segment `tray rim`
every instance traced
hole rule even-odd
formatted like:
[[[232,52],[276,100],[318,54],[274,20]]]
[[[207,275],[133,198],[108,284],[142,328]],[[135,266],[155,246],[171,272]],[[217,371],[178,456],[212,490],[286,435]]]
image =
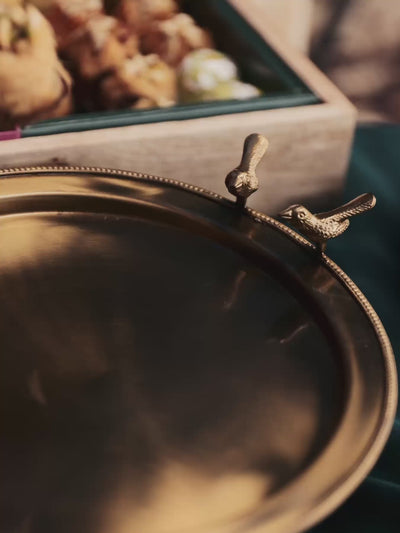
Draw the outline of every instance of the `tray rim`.
[[[378,459],[389,437],[396,415],[398,392],[398,384],[395,357],[388,335],[378,315],[366,297],[352,280],[325,252],[320,255],[323,264],[331,273],[351,294],[367,317],[373,329],[381,348],[385,370],[386,386],[386,393],[381,417],[382,421],[373,440],[367,449],[364,455],[343,480],[341,484],[305,514],[294,530],[290,529],[291,533],[300,533],[315,525],[328,516],[340,506],[366,478]],[[42,174],[54,175],[61,174],[112,177],[130,179],[153,183],[160,183],[178,189],[187,191],[232,208],[234,207],[234,202],[224,196],[201,187],[170,178],[132,171],[89,166],[33,166],[0,169],[0,180],[20,176],[26,177]],[[317,247],[294,230],[270,216],[248,207],[244,207],[243,213],[256,223],[269,226],[282,233],[297,244],[310,251],[314,251]],[[263,524],[254,526],[253,533],[266,533]],[[0,193],[0,199],[5,196]]]

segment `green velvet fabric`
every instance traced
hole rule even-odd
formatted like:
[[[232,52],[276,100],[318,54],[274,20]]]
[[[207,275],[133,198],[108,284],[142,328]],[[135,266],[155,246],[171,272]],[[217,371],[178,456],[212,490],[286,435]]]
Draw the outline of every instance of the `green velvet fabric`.
[[[396,357],[398,368],[400,368],[400,126],[388,125],[362,127],[357,130],[347,184],[346,199],[350,199],[364,192],[373,192],[377,198],[377,205],[373,212],[353,219],[349,231],[328,246],[328,253],[358,285],[378,313],[389,335]],[[321,524],[313,529],[311,533],[400,533],[400,412],[398,409],[396,421],[389,440],[380,459],[368,478],[340,509]]]

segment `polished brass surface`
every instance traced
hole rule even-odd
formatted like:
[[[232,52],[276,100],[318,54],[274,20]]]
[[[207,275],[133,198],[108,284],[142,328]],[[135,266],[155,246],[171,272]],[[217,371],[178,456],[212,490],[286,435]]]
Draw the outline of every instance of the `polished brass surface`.
[[[225,181],[228,191],[236,197],[238,207],[244,207],[249,196],[258,190],[259,184],[256,174],[256,168],[264,155],[268,147],[268,142],[266,138],[259,134],[251,134],[245,139],[242,158],[240,165],[228,174]]]
[[[291,206],[280,213],[281,218],[286,219],[303,234],[313,242],[317,244],[318,250],[325,251],[327,241],[340,235],[346,231],[350,224],[350,217],[361,214],[370,210],[376,205],[376,199],[374,195],[370,193],[365,193],[344,205],[328,212],[313,214],[304,206],[297,204]]]
[[[343,501],[373,466],[390,432],[396,403],[396,378],[392,351],[380,321],[360,291],[326,255],[316,256],[310,243],[279,222],[247,208],[239,214],[231,202],[192,186],[151,176],[95,169],[31,169],[0,172],[0,347],[1,454],[2,472],[0,532],[56,533],[171,533],[296,532],[311,526]]]

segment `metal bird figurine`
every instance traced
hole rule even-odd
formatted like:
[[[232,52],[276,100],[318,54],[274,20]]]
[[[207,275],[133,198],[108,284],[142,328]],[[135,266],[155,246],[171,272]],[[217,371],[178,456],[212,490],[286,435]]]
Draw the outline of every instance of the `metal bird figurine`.
[[[245,139],[242,159],[240,165],[229,173],[226,178],[225,183],[228,191],[236,197],[238,207],[245,207],[247,199],[251,194],[258,190],[259,183],[255,172],[258,165],[265,153],[268,147],[268,142],[266,138],[259,134],[251,134]]]
[[[373,208],[376,203],[376,199],[374,195],[369,192],[359,196],[346,204],[328,212],[313,214],[303,206],[298,204],[289,207],[280,213],[280,217],[287,220],[302,233],[313,242],[317,245],[318,250],[321,252],[325,251],[327,241],[340,235],[349,227],[350,223],[349,218],[355,215],[361,214]]]

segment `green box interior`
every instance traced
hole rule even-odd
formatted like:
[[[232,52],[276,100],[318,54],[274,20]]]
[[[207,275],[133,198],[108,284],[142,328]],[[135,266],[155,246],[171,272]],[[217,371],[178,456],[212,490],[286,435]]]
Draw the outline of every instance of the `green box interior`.
[[[103,111],[99,112],[75,114],[66,117],[44,121],[25,127],[22,131],[22,137],[72,132],[139,124],[192,119],[220,115],[316,104],[321,101],[268,45],[264,40],[240,15],[226,0],[203,0],[199,1],[187,0],[184,4],[184,9],[188,12],[203,26],[210,30],[216,43],[217,48],[233,57],[240,69],[241,79],[257,86],[265,92],[263,96],[249,100],[238,100],[220,101],[197,104],[179,104],[169,108],[140,110]]]

